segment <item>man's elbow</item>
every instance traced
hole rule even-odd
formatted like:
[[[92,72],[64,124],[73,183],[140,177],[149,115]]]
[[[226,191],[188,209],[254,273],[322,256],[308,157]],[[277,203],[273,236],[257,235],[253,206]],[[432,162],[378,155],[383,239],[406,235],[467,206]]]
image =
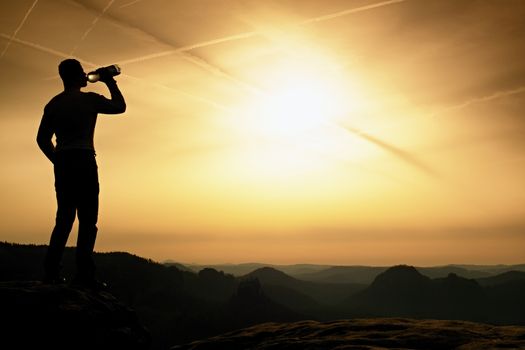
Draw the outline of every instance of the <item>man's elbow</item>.
[[[43,148],[47,142],[44,137],[41,136],[43,135],[37,135],[36,140],[37,145],[41,148],[39,149],[43,149]]]
[[[36,142],[37,140],[37,144],[40,150],[45,154],[49,151],[48,150],[53,148],[51,141],[40,137],[37,137]]]
[[[121,102],[123,103],[114,104],[113,107],[113,111],[109,113],[114,114],[121,114],[125,112],[127,107],[125,102]]]

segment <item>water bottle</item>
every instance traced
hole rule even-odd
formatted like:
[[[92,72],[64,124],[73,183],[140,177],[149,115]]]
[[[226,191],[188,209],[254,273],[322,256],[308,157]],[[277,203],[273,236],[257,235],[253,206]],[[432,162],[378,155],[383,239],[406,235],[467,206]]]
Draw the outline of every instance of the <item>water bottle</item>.
[[[94,83],[100,80],[100,77],[101,73],[106,74],[113,77],[114,76],[118,75],[122,72],[121,71],[120,67],[116,64],[105,67],[99,68],[96,70],[87,74],[87,78],[89,82]]]

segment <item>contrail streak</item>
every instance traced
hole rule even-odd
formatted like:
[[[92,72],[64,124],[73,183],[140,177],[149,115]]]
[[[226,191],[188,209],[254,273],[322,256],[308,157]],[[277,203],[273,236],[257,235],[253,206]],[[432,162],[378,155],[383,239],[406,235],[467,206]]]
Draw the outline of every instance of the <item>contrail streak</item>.
[[[9,40],[6,46],[0,55],[0,59],[2,59],[11,44],[11,43],[16,36],[20,29],[22,28],[30,14],[36,5],[38,1],[39,0],[35,0],[31,6],[28,10],[20,23]]]
[[[109,2],[99,15],[92,21],[91,25],[84,33],[79,40],[79,41],[75,47],[71,50],[70,55],[74,55],[72,54],[77,50],[80,45],[94,28],[97,23],[99,20],[111,6],[114,2],[116,0],[110,0]]]
[[[151,59],[170,55],[176,53],[185,52],[200,48],[214,45],[226,42],[235,41],[261,35],[264,33],[257,31],[251,31],[223,37],[189,45],[170,50],[165,51],[154,54],[147,55],[124,61],[120,64],[126,64],[145,61]],[[344,16],[377,8],[407,1],[408,0],[391,0],[369,5],[363,6],[342,11],[326,15],[305,20],[294,25],[298,26],[307,25],[313,23],[324,21]]]
[[[19,39],[4,33],[0,33],[0,37],[4,38],[16,43],[21,44],[26,46],[37,50],[43,52],[62,58],[68,58],[72,57],[69,54],[59,51],[31,42],[24,40]],[[92,66],[94,67],[98,66],[98,64],[84,60],[78,57],[72,56],[84,65]]]
[[[248,90],[253,93],[260,94],[260,90],[253,86],[236,78],[232,75],[217,67],[209,63],[205,60],[197,56],[187,53],[180,53],[180,57],[187,61],[204,69],[210,73],[217,76],[224,78],[232,82],[246,90]]]
[[[331,14],[305,20],[299,23],[302,25],[318,22],[324,21],[340,17],[355,13],[390,5],[400,3],[407,1],[408,0],[388,0],[390,1],[385,1],[369,5],[359,7],[351,9],[345,10]]]
[[[221,38],[184,46],[174,49],[152,54],[146,55],[124,61],[120,61],[122,65],[132,63],[140,62],[152,59],[171,55],[177,53],[185,52],[189,51],[203,47],[209,46],[225,42],[243,39],[255,36],[260,34],[258,32],[252,31]]]
[[[372,143],[391,154],[400,159],[422,171],[428,175],[435,177],[439,176],[436,171],[419,159],[413,155],[399,148],[381,140],[373,136],[359,130],[355,128],[347,126],[339,125],[342,128],[355,135]]]
[[[184,51],[182,52],[193,50],[195,49],[218,44],[225,42],[233,41],[248,38],[253,36],[260,35],[260,33],[256,31],[250,31],[252,32],[247,32],[233,35],[221,38],[211,40],[185,46],[178,49],[175,51]]]
[[[431,118],[432,117],[452,111],[456,111],[477,103],[485,102],[497,99],[504,97],[522,93],[525,92],[525,85],[511,90],[498,91],[492,94],[480,97],[474,98],[458,104],[446,107],[442,109],[431,114]]]
[[[173,49],[174,50],[169,50],[152,54],[150,54],[126,60],[120,60],[119,65],[123,66],[128,64],[137,63],[150,60],[153,59],[171,55],[177,52],[177,50]]]
[[[130,2],[119,6],[119,8],[124,8],[135,4],[142,1],[143,0],[135,0]]]

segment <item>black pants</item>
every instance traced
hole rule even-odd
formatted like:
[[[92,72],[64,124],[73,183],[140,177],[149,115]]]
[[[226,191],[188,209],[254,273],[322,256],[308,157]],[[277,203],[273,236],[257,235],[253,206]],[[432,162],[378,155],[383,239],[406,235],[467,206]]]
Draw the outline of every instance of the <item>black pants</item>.
[[[54,278],[59,276],[60,264],[64,250],[76,216],[78,215],[79,225],[76,249],[77,278],[90,280],[94,278],[95,266],[92,258],[97,232],[97,227],[99,196],[98,170],[94,151],[86,150],[70,150],[57,152],[54,164],[55,184],[57,203],[56,223],[51,235],[49,246],[44,264],[47,278]]]

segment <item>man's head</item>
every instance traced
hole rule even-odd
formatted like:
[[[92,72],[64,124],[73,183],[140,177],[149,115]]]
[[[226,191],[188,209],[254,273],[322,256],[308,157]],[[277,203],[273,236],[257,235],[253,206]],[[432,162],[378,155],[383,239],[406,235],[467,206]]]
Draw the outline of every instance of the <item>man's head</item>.
[[[58,68],[60,76],[64,84],[64,88],[79,88],[87,86],[87,78],[82,66],[81,66],[80,62],[74,59],[66,59],[60,63]]]

